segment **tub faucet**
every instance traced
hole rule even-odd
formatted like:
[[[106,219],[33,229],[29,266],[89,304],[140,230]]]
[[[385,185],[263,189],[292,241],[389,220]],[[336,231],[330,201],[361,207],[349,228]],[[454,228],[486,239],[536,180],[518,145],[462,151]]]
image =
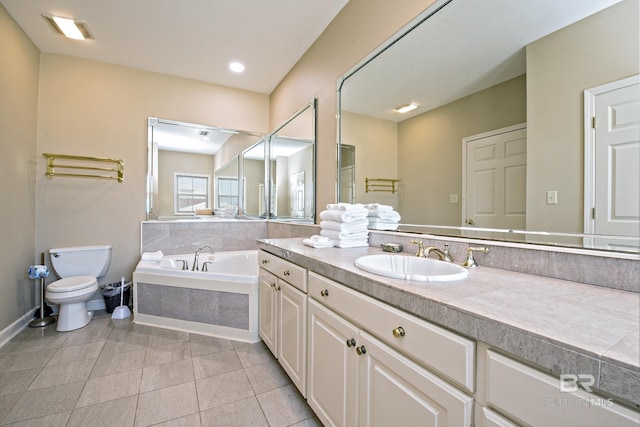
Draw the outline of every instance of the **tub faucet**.
[[[199,255],[201,251],[208,248],[211,252],[213,255],[214,251],[211,246],[206,245],[196,249],[194,259],[193,265],[191,270],[194,271],[199,271],[198,263],[199,261]]]

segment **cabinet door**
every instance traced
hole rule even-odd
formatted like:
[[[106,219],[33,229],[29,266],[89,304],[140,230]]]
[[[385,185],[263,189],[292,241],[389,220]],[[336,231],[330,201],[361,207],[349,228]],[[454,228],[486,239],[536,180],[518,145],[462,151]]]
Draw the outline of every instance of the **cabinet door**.
[[[277,290],[278,280],[276,276],[261,268],[260,270],[259,289],[259,335],[273,354],[277,356],[277,330],[278,294]]]
[[[473,398],[461,392],[443,380],[368,334],[361,331],[358,345],[366,350],[359,360],[359,425],[368,427],[383,426],[423,427],[432,426],[472,426]]]
[[[279,308],[278,351],[277,356],[280,363],[300,392],[306,397],[306,319],[307,296],[286,282],[280,279],[279,304]]]
[[[310,298],[308,302],[308,386],[307,399],[309,404],[324,426],[338,426],[351,427],[357,425],[357,397],[356,393],[357,381],[357,358],[354,344],[358,338],[358,330],[351,324]]]

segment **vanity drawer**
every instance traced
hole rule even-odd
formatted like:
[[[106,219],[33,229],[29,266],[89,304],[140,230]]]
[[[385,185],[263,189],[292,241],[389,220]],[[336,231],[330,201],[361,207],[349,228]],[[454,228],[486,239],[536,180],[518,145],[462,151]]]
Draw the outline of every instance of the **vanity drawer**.
[[[313,272],[309,272],[309,295],[329,308],[348,319],[394,348],[402,352],[422,364],[440,373],[469,391],[474,392],[475,342],[366,296]]]
[[[303,292],[307,293],[307,271],[303,268],[267,252],[261,250],[258,254],[258,258],[259,266],[269,271],[298,289]]]
[[[486,364],[487,374],[486,382],[487,386],[486,395],[487,403],[514,418],[531,425],[552,425],[575,426],[595,425],[610,426],[637,426],[640,419],[639,413],[623,407],[604,397],[578,389],[575,383],[570,383],[562,390],[559,378],[545,373],[498,353],[487,350]]]

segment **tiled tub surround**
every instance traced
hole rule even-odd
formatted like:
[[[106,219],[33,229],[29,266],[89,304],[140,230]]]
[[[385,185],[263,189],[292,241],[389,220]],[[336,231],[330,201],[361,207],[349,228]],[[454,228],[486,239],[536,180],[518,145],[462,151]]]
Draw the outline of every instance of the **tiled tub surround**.
[[[154,252],[161,249],[167,255],[187,253],[194,253],[196,249],[204,245],[209,245],[216,251],[231,251],[256,249],[256,239],[267,237],[267,221],[255,220],[219,220],[215,221],[201,220],[186,220],[182,221],[143,221],[141,225],[141,252]]]
[[[552,374],[591,374],[595,379],[594,388],[638,408],[640,403],[640,295],[630,292],[488,267],[486,259],[476,256],[482,268],[470,271],[468,279],[455,282],[423,283],[384,278],[359,270],[354,265],[354,260],[359,256],[382,253],[379,247],[344,249],[314,249],[303,245],[300,238],[266,239],[259,242],[259,247],[280,257],[285,249],[289,261],[412,314],[463,335],[485,343]],[[454,251],[457,261],[463,259]]]
[[[237,329],[248,331],[250,326],[250,295],[238,293],[188,288],[145,283],[137,283],[137,310],[139,314],[154,316]]]
[[[162,267],[144,260],[139,262],[133,274],[134,316],[136,323],[146,325],[163,327],[178,330],[255,343],[261,340],[258,335],[258,277],[257,250],[248,251],[220,251],[213,255],[207,253],[200,255],[200,265],[203,265],[205,254],[211,261],[207,272],[200,266],[201,271],[182,270],[178,267]],[[176,258],[190,261],[191,254],[165,256],[162,262],[171,261]]]

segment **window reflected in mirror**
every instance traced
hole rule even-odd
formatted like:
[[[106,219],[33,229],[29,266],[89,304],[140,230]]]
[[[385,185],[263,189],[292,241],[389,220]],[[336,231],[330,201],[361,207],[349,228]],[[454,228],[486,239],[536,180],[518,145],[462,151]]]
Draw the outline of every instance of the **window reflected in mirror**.
[[[244,150],[263,138],[261,134],[212,126],[150,117],[148,121],[147,212],[147,220],[166,220],[192,218],[209,218],[214,219],[236,215],[240,209],[239,155]]]

